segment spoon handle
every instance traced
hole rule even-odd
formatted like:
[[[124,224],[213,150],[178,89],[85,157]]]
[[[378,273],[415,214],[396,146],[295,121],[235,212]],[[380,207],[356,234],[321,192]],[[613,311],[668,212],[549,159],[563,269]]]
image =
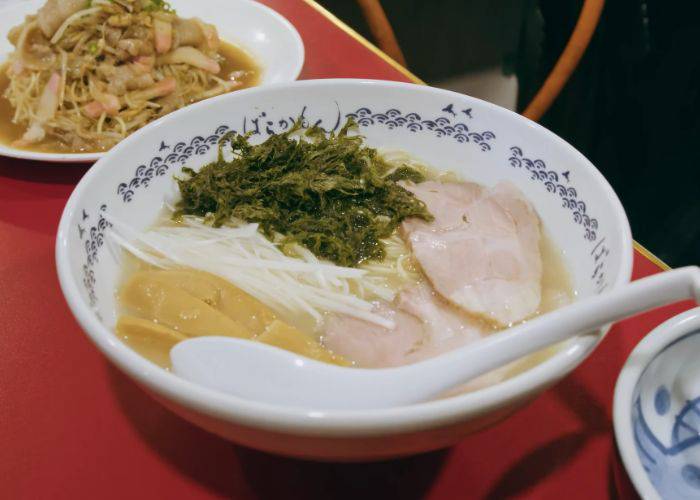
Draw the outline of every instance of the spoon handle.
[[[577,335],[593,331],[614,321],[620,320],[640,312],[685,299],[695,298],[696,302],[700,302],[700,267],[690,266],[648,277],[611,291],[578,301],[572,304],[499,333],[494,334],[476,343],[429,360],[403,368],[414,372],[413,380],[427,396],[449,389],[522,357]],[[427,374],[439,374],[433,378]]]

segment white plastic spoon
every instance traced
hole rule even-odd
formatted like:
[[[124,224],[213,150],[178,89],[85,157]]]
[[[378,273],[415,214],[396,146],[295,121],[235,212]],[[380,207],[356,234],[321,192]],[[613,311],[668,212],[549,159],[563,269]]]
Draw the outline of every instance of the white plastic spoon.
[[[604,325],[652,308],[690,298],[700,302],[700,268],[693,266],[666,272],[634,282],[618,289],[585,299],[490,336],[478,342],[419,363],[395,368],[377,369],[346,368],[319,362],[261,343],[226,337],[203,337],[182,341],[171,350],[173,372],[190,381],[243,398],[273,404],[320,410],[341,409],[350,410],[385,408],[410,404],[431,399],[452,388],[524,356],[574,336],[593,331]]]

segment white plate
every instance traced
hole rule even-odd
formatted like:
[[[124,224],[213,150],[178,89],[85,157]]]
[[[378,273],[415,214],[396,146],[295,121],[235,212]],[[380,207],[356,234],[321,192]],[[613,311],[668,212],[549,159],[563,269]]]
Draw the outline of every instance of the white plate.
[[[170,3],[181,17],[197,17],[216,26],[222,39],[247,51],[260,65],[262,71],[260,85],[294,81],[298,76],[304,63],[304,47],[301,37],[291,23],[272,9],[251,0],[170,0]],[[30,0],[16,3],[0,9],[0,61],[4,62],[14,49],[7,39],[9,30],[23,21],[26,15],[35,13],[45,2],[45,0]],[[102,157],[105,153],[48,153],[28,151],[14,148],[8,145],[0,144],[0,155],[17,158],[60,163],[73,162],[93,162]]]

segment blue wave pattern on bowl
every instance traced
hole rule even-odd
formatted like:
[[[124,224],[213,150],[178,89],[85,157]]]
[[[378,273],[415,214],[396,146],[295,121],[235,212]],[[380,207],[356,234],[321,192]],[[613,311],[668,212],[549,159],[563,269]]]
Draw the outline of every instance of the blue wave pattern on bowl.
[[[459,143],[478,148],[485,153],[492,153],[496,138],[495,132],[489,130],[479,131],[464,122],[474,120],[472,108],[461,109],[457,104],[451,103],[442,108],[432,116],[426,117],[414,112],[403,112],[395,108],[390,108],[385,111],[373,111],[366,105],[345,113],[336,102],[336,111],[332,119],[310,118],[309,105],[303,105],[297,116],[273,116],[265,110],[243,117],[240,133],[264,137],[289,130],[298,119],[304,127],[317,126],[328,132],[339,130],[346,118],[354,118],[361,128],[381,126],[391,130],[404,129],[416,134],[427,133],[439,138],[449,138]],[[543,160],[526,158],[520,146],[511,146],[504,164],[527,171],[530,180],[541,183],[548,193],[562,198],[562,208],[571,211],[573,220],[584,227],[583,238],[590,243],[595,243],[590,253],[593,263],[593,271],[590,278],[595,284],[598,294],[608,286],[605,272],[606,259],[610,252],[605,243],[605,238],[598,240],[599,221],[587,212],[588,208],[585,202],[579,198],[568,171],[558,172],[548,168]],[[116,192],[123,203],[130,203],[138,189],[146,189],[155,177],[161,177],[175,168],[184,166],[191,158],[208,153],[212,147],[216,147],[224,135],[238,132],[232,125],[220,124],[210,134],[200,135],[171,144],[161,140],[156,153],[150,160],[136,167],[132,178],[117,185]],[[95,306],[97,302],[95,291],[96,280],[93,269],[99,258],[98,251],[103,244],[106,232],[110,225],[104,217],[107,207],[103,203],[97,211],[97,217],[94,224],[88,227],[87,221],[88,215],[84,210],[83,224],[77,224],[81,241],[86,233],[89,237],[85,242],[84,284],[91,306]]]
[[[479,146],[482,151],[491,151],[491,146],[488,142],[495,138],[495,134],[491,131],[477,132],[471,131],[465,123],[457,120],[457,115],[454,109],[455,105],[451,104],[440,110],[444,113],[448,113],[455,117],[454,122],[446,116],[440,116],[430,119],[422,119],[420,115],[414,112],[404,114],[393,107],[384,112],[373,113],[369,108],[363,107],[351,113],[347,113],[346,117],[354,118],[360,126],[370,126],[376,123],[381,124],[390,129],[404,127],[414,133],[419,131],[426,130],[433,132],[436,137],[451,137],[459,143],[465,143],[472,142]],[[471,109],[467,109],[460,112],[471,118]]]
[[[94,289],[96,282],[95,274],[93,268],[98,261],[98,252],[104,243],[106,230],[113,225],[105,218],[107,204],[102,204],[97,211],[95,225],[84,228],[79,222],[77,226],[80,239],[84,239],[85,259],[83,266],[83,285],[85,286],[90,304],[94,306],[97,302],[97,298]],[[81,218],[83,224],[92,216],[83,208]],[[101,319],[99,313],[96,312],[97,316]]]
[[[665,383],[671,382],[660,380],[653,394],[642,394],[639,382],[635,390],[635,394],[631,417],[633,434],[638,455],[649,479],[661,497],[665,499],[700,499],[700,462],[696,461],[700,454],[700,396],[686,401],[680,410],[674,413],[670,411],[671,403],[670,393]],[[661,442],[670,436],[661,436],[652,429],[642,411],[642,396],[653,398],[653,410],[657,416],[673,420],[669,447]],[[692,336],[699,335],[700,331],[696,331],[684,336],[664,348],[655,358],[656,360],[671,347]],[[648,370],[648,366],[640,377],[641,381]]]
[[[508,160],[510,166],[514,168],[523,168],[530,173],[530,180],[541,182],[549,193],[557,195],[562,199],[562,207],[571,210],[573,221],[584,227],[584,238],[594,243],[598,237],[597,232],[599,225],[598,220],[587,213],[587,206],[585,202],[578,198],[578,193],[574,186],[571,186],[570,171],[558,172],[548,169],[546,163],[540,159],[532,159],[525,157],[521,148],[513,145],[510,149],[511,154]],[[605,272],[606,257],[611,253],[609,249],[605,244],[605,238],[601,238],[592,249],[590,254],[594,260],[594,268],[591,278],[595,283],[598,294],[608,287]]]

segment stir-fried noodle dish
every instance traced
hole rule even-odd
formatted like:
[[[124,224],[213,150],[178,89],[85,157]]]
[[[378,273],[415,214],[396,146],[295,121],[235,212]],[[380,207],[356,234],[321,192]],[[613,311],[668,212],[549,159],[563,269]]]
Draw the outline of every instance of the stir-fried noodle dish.
[[[13,28],[7,36],[15,48],[5,69],[8,82],[4,95],[13,108],[12,123],[22,127],[22,135],[12,143],[14,147],[38,149],[49,144],[56,150],[79,152],[107,150],[131,133],[152,121],[187,104],[253,84],[257,71],[244,53],[238,51],[238,65],[231,61],[232,47],[221,43],[215,27],[197,18],[183,19],[163,0],[48,0],[35,15],[28,16],[22,24]]]

